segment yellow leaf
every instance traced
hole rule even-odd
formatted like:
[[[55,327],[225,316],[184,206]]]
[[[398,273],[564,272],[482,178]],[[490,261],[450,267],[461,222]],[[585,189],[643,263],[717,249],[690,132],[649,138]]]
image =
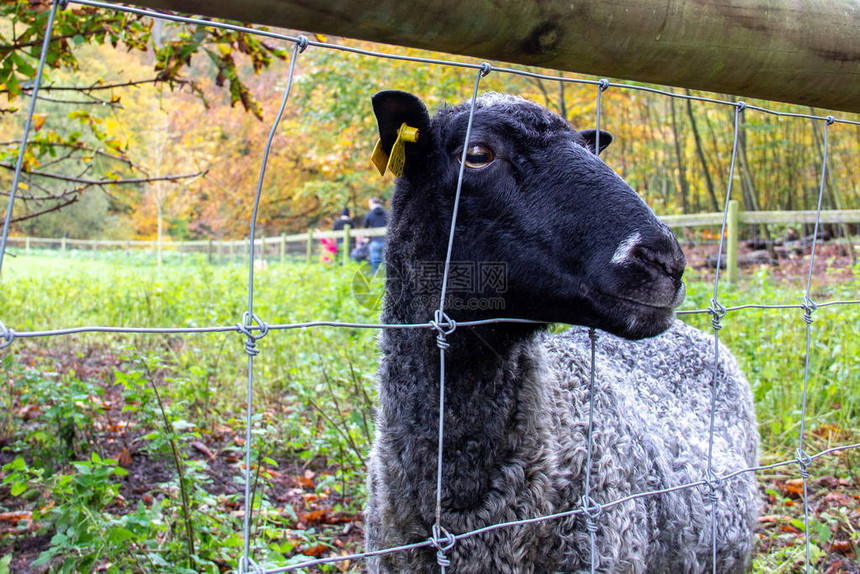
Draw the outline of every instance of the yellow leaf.
[[[43,126],[47,118],[47,114],[33,114],[33,129],[38,132]]]

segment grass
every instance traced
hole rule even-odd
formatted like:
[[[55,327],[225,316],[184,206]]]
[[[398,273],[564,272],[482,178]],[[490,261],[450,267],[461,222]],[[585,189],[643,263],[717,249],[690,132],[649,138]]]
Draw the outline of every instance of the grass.
[[[242,335],[231,333],[190,335],[86,334],[19,340],[0,354],[5,383],[3,403],[4,484],[30,515],[17,529],[51,534],[38,559],[59,571],[91,568],[93,564],[114,564],[114,571],[218,571],[235,566],[241,528],[237,486],[217,483],[200,452],[206,449],[233,474],[241,469],[247,358]],[[328,327],[271,332],[257,343],[261,353],[255,360],[254,476],[257,487],[255,554],[267,566],[279,566],[322,553],[343,552],[360,542],[344,533],[363,504],[365,459],[371,441],[376,359],[375,330]],[[197,258],[171,259],[158,271],[145,256],[36,253],[5,259],[0,297],[0,321],[20,332],[84,326],[191,327],[236,325],[247,308],[247,266],[236,264],[212,266]],[[792,460],[799,442],[799,425],[805,375],[806,326],[801,309],[745,309],[727,313],[719,333],[749,377],[756,399],[765,462]],[[805,449],[810,454],[860,437],[860,304],[818,308],[812,324]],[[271,263],[255,273],[254,310],[271,325],[319,320],[376,323],[378,310],[365,308],[366,293],[354,294],[355,267]],[[778,278],[763,269],[736,286],[720,285],[719,302],[728,307],[747,304],[799,304],[806,284]],[[126,509],[115,509],[116,483],[137,464],[161,465],[169,479],[157,486],[155,503],[145,504],[146,494]],[[763,534],[766,551],[756,558],[755,572],[785,571],[798,554],[796,524],[789,522]],[[855,544],[856,516],[839,519],[844,506],[816,514],[816,561],[833,540]],[[813,301],[857,300],[858,282],[833,273],[814,279]],[[791,490],[791,467],[787,474],[762,478],[781,516],[797,510]],[[849,453],[816,462],[815,474],[853,482],[858,455]],[[707,309],[714,290],[710,278],[689,273],[686,309]],[[710,315],[684,315],[685,320],[710,330]]]

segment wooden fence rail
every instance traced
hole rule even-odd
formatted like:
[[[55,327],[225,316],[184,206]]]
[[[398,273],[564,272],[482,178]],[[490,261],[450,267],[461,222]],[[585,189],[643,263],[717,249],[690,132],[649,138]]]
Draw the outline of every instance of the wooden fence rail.
[[[740,211],[738,202],[733,200],[729,206],[726,234],[726,279],[730,282],[736,281],[738,274],[738,247],[741,225],[794,224],[815,224],[816,211],[772,211],[746,212]],[[386,230],[382,228],[370,229],[352,229],[348,227],[341,231],[320,231],[313,228],[304,233],[259,238],[255,240],[255,253],[262,258],[276,255],[281,262],[285,261],[290,253],[301,253],[300,257],[309,262],[313,260],[315,244],[322,238],[345,239],[348,245],[350,238],[384,236]],[[84,250],[123,250],[128,253],[133,249],[146,249],[155,252],[158,247],[157,240],[83,240],[64,238],[48,238],[11,236],[8,243],[28,251],[38,246],[66,251],[71,249]],[[180,254],[192,252],[206,253],[208,261],[212,263],[216,256],[233,258],[246,253],[249,241],[245,239],[225,240],[162,241],[161,250],[176,252]],[[700,213],[696,214],[660,216],[661,220],[673,230],[702,227],[722,227],[723,213]],[[821,211],[820,223],[831,224],[860,223],[860,209],[855,210]],[[340,252],[345,264],[349,260],[349,249],[344,249]]]

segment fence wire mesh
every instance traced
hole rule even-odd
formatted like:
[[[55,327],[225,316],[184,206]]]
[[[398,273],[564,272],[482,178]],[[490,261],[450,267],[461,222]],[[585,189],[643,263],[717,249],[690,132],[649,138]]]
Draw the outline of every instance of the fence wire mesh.
[[[802,481],[806,548],[805,571],[811,572],[808,483],[811,463],[822,457],[860,447],[860,443],[845,444],[810,455],[804,450],[814,314],[826,307],[860,306],[860,298],[816,303],[812,299],[813,270],[826,176],[830,127],[836,124],[860,126],[860,122],[827,116],[778,111],[745,103],[679,93],[630,84],[547,75],[523,70],[452,60],[414,57],[377,52],[227,23],[90,0],[73,0],[74,4],[121,11],[181,23],[238,31],[278,40],[293,45],[283,99],[269,133],[261,163],[250,223],[247,309],[234,326],[142,328],[111,326],[87,326],[49,330],[18,331],[0,322],[0,350],[11,347],[15,339],[54,337],[82,333],[146,334],[163,335],[236,332],[242,336],[247,359],[245,439],[243,541],[242,556],[237,559],[239,573],[278,573],[422,548],[435,547],[440,571],[444,574],[451,563],[446,553],[459,541],[499,529],[538,523],[578,515],[584,517],[591,542],[591,571],[596,572],[595,536],[599,528],[598,518],[604,510],[637,499],[688,489],[705,487],[711,500],[717,503],[716,493],[737,476],[795,465]],[[576,509],[529,519],[506,522],[456,534],[447,531],[442,520],[441,505],[444,423],[446,337],[458,328],[499,323],[536,323],[526,320],[501,317],[475,321],[456,322],[444,311],[457,213],[475,104],[482,78],[490,73],[509,74],[566,83],[590,84],[596,87],[597,150],[599,146],[602,94],[609,88],[644,91],[666,97],[726,106],[734,109],[733,141],[711,306],[706,309],[679,311],[679,315],[710,315],[714,339],[714,350],[707,474],[696,481],[671,488],[642,492],[597,505],[590,497],[591,459],[594,411],[596,352],[600,337],[594,329],[589,330],[591,361],[588,388],[589,398],[586,471],[583,496]],[[309,47],[352,53],[360,56],[442,66],[477,72],[470,100],[469,115],[442,278],[440,305],[434,316],[421,324],[393,324],[322,321],[279,324],[267,323],[254,312],[254,256],[257,215],[272,142],[289,99],[300,54]],[[287,567],[263,568],[255,562],[251,547],[252,481],[254,359],[259,353],[257,342],[273,331],[326,327],[361,329],[435,329],[440,362],[439,423],[435,522],[425,541],[381,550],[309,560]],[[727,308],[719,302],[720,270],[738,146],[739,125],[743,114],[752,111],[787,118],[813,120],[822,124],[824,144],[816,221],[805,291],[800,304],[745,304]],[[801,404],[799,443],[793,459],[717,475],[711,466],[714,443],[714,418],[720,345],[719,332],[728,314],[749,309],[775,309],[804,312],[797,317],[805,322],[805,355]],[[47,22],[41,54],[8,203],[0,243],[0,275],[22,166],[57,9],[65,9],[70,0],[54,0]],[[717,533],[716,504],[711,505],[713,573],[717,574]]]

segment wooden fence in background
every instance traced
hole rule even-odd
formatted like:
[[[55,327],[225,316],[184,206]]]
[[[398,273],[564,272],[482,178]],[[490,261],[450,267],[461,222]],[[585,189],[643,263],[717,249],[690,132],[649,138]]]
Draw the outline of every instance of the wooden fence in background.
[[[321,238],[346,239],[348,245],[351,238],[362,237],[384,236],[386,229],[346,229],[342,231],[321,231],[313,228],[304,233],[265,237],[255,240],[255,252],[258,257],[273,258],[283,261],[297,258],[312,261],[315,253],[314,246]],[[726,234],[726,279],[730,282],[736,281],[738,276],[738,250],[740,231],[743,225],[815,225],[816,211],[771,211],[749,212],[740,211],[738,201],[732,200],[729,205]],[[62,238],[17,237],[9,237],[9,245],[28,251],[37,248],[48,248],[62,251],[73,250],[123,250],[129,253],[133,250],[148,250],[154,253],[159,249],[158,240],[85,240]],[[162,241],[161,247],[163,251],[181,254],[194,253],[205,253],[210,264],[217,258],[234,259],[247,254],[248,242],[247,238],[231,240]],[[674,231],[692,228],[721,228],[723,219],[723,213],[702,213],[696,214],[660,216],[661,220]],[[821,224],[842,224],[860,223],[860,209],[855,210],[821,211]],[[349,249],[340,249],[339,255],[346,264],[349,258]],[[853,247],[860,250],[860,244]]]

